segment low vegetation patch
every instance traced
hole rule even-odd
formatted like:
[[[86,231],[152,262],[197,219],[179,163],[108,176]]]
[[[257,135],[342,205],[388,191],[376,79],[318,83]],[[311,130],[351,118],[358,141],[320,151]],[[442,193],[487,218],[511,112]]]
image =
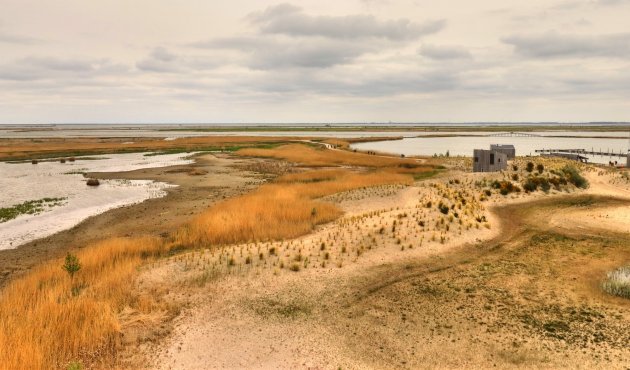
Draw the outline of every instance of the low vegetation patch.
[[[13,207],[0,208],[0,223],[8,221],[14,219],[19,216],[23,214],[31,214],[29,215],[37,214],[42,212],[46,209],[63,204],[63,201],[67,198],[44,198],[37,200],[28,201],[12,206]]]
[[[499,190],[500,194],[505,195],[507,195],[514,192],[521,192],[521,190],[519,186],[514,184],[510,181],[495,181],[492,183],[492,187]]]
[[[561,170],[566,177],[567,181],[568,181],[574,185],[579,188],[585,189],[589,186],[588,182],[579,172],[575,167],[569,165],[565,165]]]
[[[606,292],[612,295],[618,296],[630,299],[630,266],[625,266],[611,272],[607,273],[607,279],[603,282],[602,287]]]
[[[282,300],[267,298],[261,298],[256,300],[255,300],[250,303],[255,313],[265,318],[286,318],[293,319],[310,315],[312,310],[311,304],[302,299],[293,298],[288,300]]]

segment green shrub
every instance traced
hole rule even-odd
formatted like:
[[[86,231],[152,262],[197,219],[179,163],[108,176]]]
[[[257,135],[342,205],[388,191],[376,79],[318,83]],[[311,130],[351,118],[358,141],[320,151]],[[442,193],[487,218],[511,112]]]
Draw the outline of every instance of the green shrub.
[[[588,182],[579,172],[574,166],[567,165],[562,168],[562,171],[565,176],[567,181],[579,188],[585,189],[589,187]]]
[[[546,178],[542,178],[540,182],[540,186],[542,190],[546,193],[548,193],[551,187],[548,180]]]
[[[531,173],[532,172],[534,168],[534,164],[532,162],[528,162],[526,166],[526,171]]]
[[[65,258],[65,261],[63,266],[62,267],[68,274],[71,278],[72,280],[73,278],[75,273],[76,273],[81,269],[81,265],[79,261],[78,257],[68,252]]]
[[[82,370],[83,368],[83,366],[81,362],[76,361],[72,361],[67,365],[66,369],[69,370]]]
[[[538,184],[530,178],[523,184],[523,188],[524,188],[526,192],[533,192],[537,190]]]

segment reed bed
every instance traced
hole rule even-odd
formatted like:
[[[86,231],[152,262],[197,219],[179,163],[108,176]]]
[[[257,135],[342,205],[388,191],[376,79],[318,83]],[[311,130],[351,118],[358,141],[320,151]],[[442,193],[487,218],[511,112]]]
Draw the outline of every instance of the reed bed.
[[[410,184],[413,180],[408,176],[393,173],[384,176],[382,172],[357,173],[346,170],[322,170],[281,176],[273,183],[262,186],[254,192],[219,203],[195,218],[192,222],[178,231],[174,237],[175,245],[182,246],[209,247],[247,241],[275,240],[295,237],[308,233],[317,225],[331,221],[340,216],[341,212],[335,205],[317,200],[324,196],[353,189],[390,184]]]
[[[151,237],[106,240],[77,252],[82,268],[72,279],[61,267],[62,260],[54,260],[39,267],[22,278],[11,283],[4,289],[0,298],[0,369],[43,369],[66,368],[71,362],[80,360],[84,363],[94,362],[108,368],[107,359],[113,359],[119,337],[120,326],[117,315],[122,308],[132,303],[130,283],[139,266],[147,259],[162,253],[165,247],[159,240]]]

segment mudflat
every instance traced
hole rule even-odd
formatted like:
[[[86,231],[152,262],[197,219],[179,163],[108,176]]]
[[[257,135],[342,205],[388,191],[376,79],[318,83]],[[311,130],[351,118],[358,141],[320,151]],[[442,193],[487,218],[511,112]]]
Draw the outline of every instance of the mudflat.
[[[166,235],[215,202],[250,190],[261,181],[260,174],[238,168],[239,165],[246,165],[258,160],[231,158],[226,154],[203,154],[195,157],[195,164],[137,170],[128,172],[100,173],[87,174],[88,177],[104,179],[144,179],[170,183],[178,186],[166,190],[167,196],[111,210],[89,218],[72,228],[32,242],[24,244],[14,249],[0,250],[0,287],[34,266],[46,260],[62,257],[68,251],[86,246],[93,242],[111,237],[146,235]]]

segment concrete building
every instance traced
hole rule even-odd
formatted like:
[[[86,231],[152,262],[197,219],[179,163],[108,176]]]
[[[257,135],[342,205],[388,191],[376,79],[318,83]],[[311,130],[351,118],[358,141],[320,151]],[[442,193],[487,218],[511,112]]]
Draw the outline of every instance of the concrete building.
[[[514,145],[506,144],[493,144],[490,146],[490,150],[496,151],[507,155],[508,159],[514,159],[515,157],[515,149]]]
[[[507,164],[508,158],[507,154],[493,150],[475,149],[473,155],[473,172],[492,172],[504,170],[507,168]]]

